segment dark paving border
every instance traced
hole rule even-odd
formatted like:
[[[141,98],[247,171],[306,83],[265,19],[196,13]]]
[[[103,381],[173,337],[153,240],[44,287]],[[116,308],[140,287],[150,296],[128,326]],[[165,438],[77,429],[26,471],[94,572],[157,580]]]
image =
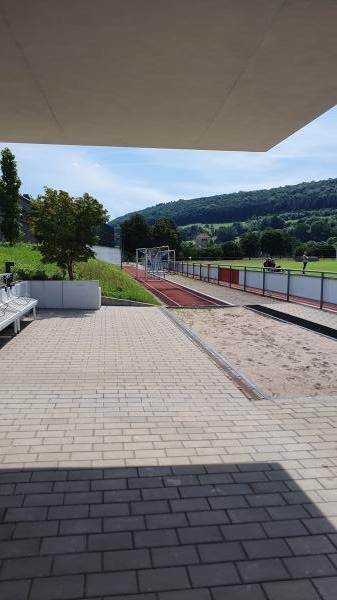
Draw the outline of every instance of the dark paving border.
[[[264,305],[245,305],[245,308],[258,312],[285,322],[293,324],[315,332],[329,337],[333,339],[337,339],[337,330],[321,324],[303,318],[270,308]]]

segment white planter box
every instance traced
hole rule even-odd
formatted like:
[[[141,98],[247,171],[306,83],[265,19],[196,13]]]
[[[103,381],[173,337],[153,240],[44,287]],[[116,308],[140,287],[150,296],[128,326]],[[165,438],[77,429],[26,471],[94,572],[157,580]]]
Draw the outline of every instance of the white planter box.
[[[14,287],[14,294],[29,296],[38,300],[38,308],[55,309],[72,309],[95,310],[101,308],[101,289],[97,280],[87,281],[32,281],[18,282]]]

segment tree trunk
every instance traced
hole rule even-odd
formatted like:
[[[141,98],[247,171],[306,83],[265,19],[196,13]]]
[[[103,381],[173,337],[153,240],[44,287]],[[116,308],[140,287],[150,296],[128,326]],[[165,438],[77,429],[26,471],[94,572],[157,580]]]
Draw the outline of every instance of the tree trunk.
[[[67,267],[69,279],[72,280],[74,279],[74,264],[73,260],[69,260],[68,262],[68,266]]]

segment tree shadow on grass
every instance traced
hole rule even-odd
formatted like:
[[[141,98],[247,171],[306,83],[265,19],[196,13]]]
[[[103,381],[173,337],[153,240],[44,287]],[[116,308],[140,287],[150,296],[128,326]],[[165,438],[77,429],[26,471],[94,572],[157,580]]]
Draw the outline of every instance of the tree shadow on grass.
[[[0,470],[0,600],[78,600],[82,599],[167,600],[335,600],[337,596],[337,535],[334,525],[278,463],[236,464],[125,468],[62,469]]]

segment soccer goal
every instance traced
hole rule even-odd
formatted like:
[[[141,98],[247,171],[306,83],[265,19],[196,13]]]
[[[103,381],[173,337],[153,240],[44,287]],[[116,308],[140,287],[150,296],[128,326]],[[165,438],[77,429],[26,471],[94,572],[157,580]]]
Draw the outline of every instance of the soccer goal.
[[[175,266],[175,250],[170,250],[169,246],[158,246],[160,247],[146,248],[138,248],[136,251],[136,278],[139,279],[151,280],[158,279],[164,279],[167,272],[171,269],[173,270]]]

